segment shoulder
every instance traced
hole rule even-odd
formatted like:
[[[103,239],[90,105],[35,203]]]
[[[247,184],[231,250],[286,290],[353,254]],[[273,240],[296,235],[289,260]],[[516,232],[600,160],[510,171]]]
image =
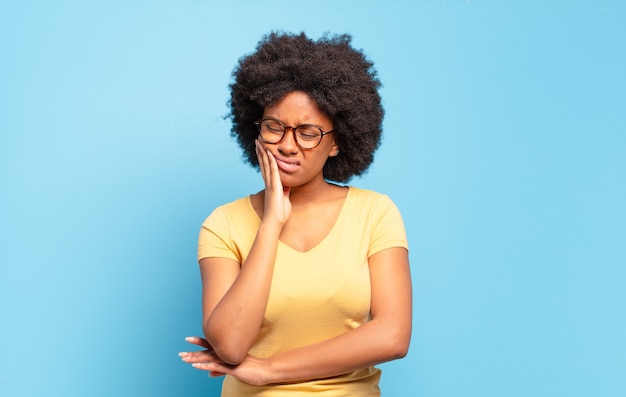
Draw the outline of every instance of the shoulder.
[[[349,192],[350,201],[357,206],[395,206],[395,205],[389,196],[385,194],[371,190],[363,189],[351,186]]]
[[[215,208],[213,212],[231,213],[235,212],[239,212],[250,207],[251,205],[251,196],[245,196],[236,199],[232,201],[222,204]]]
[[[250,219],[254,212],[250,200],[250,196],[245,196],[219,206],[214,209],[210,215],[206,218],[205,222],[216,221],[221,221],[223,222],[228,220],[232,221]]]
[[[235,200],[221,205],[216,208],[215,211],[230,212],[236,212],[241,210],[250,206],[250,196],[245,196],[239,198]]]
[[[350,187],[349,195],[345,205],[345,212],[351,216],[361,220],[368,219],[376,223],[383,219],[389,219],[389,217],[401,220],[401,215],[397,206],[388,195],[374,191],[354,187]]]
[[[404,225],[402,217],[397,207],[388,195],[373,191],[357,188],[351,188],[350,192],[351,200],[351,205],[347,212],[350,215],[345,218],[350,219],[350,223],[354,225],[359,225],[369,237],[368,257],[384,249],[394,247],[408,247]]]

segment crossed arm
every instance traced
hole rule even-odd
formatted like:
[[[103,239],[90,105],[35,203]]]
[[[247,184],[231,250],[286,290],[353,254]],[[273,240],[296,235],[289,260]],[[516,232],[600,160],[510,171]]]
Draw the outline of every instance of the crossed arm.
[[[223,335],[229,345],[239,346],[239,350],[232,356],[242,356],[239,362],[228,362],[221,357],[210,341],[216,339],[216,346],[224,342],[209,332],[206,340],[201,338],[190,339],[189,342],[204,347],[203,351],[182,354],[183,360],[193,364],[197,368],[209,371],[212,376],[230,374],[248,383],[255,384],[301,381],[330,377],[339,375],[380,363],[403,357],[407,353],[411,331],[411,287],[407,251],[403,248],[390,248],[373,255],[369,259],[372,288],[371,311],[372,319],[358,328],[326,341],[280,353],[272,357],[263,359],[247,355],[247,351],[257,336],[259,328],[232,328]],[[259,303],[252,299],[245,299],[247,306],[241,305],[239,315],[232,317],[237,321],[244,319],[240,324],[253,322],[252,316],[242,315]],[[213,267],[215,263],[208,263],[204,262],[204,267]]]
[[[257,146],[257,153],[265,185],[265,202],[264,215],[255,240],[247,258],[241,265],[234,260],[222,258],[205,258],[200,261],[203,289],[203,329],[206,339],[197,337],[187,338],[190,343],[203,347],[201,351],[180,353],[182,360],[208,372],[213,376],[230,374],[245,382],[256,385],[284,382],[304,381],[335,376],[401,357],[407,354],[411,331],[411,285],[407,250],[400,247],[386,249],[368,257],[371,285],[371,320],[357,328],[325,341],[280,353],[268,358],[253,357],[247,353],[257,338],[262,322],[269,294],[278,240],[283,226],[290,214],[289,190],[282,187],[274,158]]]

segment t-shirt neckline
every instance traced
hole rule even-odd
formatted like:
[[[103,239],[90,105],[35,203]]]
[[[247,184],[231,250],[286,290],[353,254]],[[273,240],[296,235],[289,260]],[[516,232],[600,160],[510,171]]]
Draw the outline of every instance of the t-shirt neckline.
[[[341,209],[331,228],[327,234],[313,247],[306,251],[301,251],[296,249],[285,243],[279,239],[279,245],[281,245],[292,251],[303,255],[311,253],[316,250],[326,242],[331,237],[344,215],[345,209],[348,206],[346,205],[352,194],[352,187],[346,186],[348,189],[346,196],[343,201]],[[250,209],[260,224],[261,219],[254,208],[252,204],[252,195],[248,195],[247,200],[249,209]]]

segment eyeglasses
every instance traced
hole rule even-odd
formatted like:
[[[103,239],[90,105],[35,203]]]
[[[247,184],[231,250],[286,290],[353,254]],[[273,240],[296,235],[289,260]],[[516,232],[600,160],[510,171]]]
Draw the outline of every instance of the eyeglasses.
[[[321,142],[323,136],[334,132],[334,130],[324,132],[320,126],[311,124],[303,124],[295,127],[287,126],[279,120],[271,118],[265,118],[254,123],[257,127],[262,141],[269,144],[277,144],[283,140],[287,131],[290,130],[294,133],[295,141],[299,148],[305,150],[311,150],[318,146]]]

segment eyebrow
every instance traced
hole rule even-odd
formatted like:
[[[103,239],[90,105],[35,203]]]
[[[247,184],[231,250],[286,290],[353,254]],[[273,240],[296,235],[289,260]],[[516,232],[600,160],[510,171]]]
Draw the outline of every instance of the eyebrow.
[[[319,128],[322,131],[324,131],[324,129],[321,125],[309,123],[300,124],[292,127],[292,126],[287,125],[286,123],[279,119],[274,117],[268,116],[266,117],[261,118],[264,119],[268,119],[276,121],[280,123],[284,126],[295,128],[302,126],[311,126]]]

